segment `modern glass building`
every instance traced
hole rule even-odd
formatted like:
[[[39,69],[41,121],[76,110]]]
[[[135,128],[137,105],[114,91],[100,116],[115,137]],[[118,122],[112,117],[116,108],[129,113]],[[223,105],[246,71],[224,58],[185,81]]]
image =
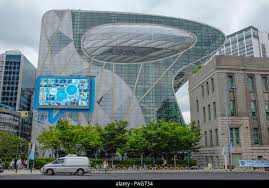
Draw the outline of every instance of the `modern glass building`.
[[[62,117],[74,124],[85,124],[94,123],[105,124],[115,120],[127,120],[130,127],[138,127],[150,121],[157,119],[170,119],[180,122],[184,122],[174,94],[188,79],[192,73],[192,69],[197,65],[206,63],[224,43],[225,35],[217,29],[207,25],[183,19],[161,16],[131,13],[70,10],[51,10],[44,14],[42,19],[37,76],[95,76],[94,112],[65,112]],[[39,132],[48,127],[48,112],[34,111],[33,141]]]

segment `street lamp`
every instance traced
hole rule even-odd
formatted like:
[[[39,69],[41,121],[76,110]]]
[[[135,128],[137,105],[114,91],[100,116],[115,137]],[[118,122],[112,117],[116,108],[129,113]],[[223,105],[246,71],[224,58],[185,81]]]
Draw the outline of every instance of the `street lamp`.
[[[232,171],[232,167],[231,166],[232,163],[231,160],[232,162],[231,157],[231,144],[230,139],[231,141],[230,136],[230,130],[227,118],[228,116],[228,112],[227,105],[228,95],[227,97],[229,89],[235,90],[234,89],[236,88],[232,85],[231,85],[230,89],[228,84],[227,83],[224,87],[224,96],[225,100],[224,98],[225,108],[225,115],[227,124],[228,132],[228,147],[229,163],[229,167],[230,171]]]

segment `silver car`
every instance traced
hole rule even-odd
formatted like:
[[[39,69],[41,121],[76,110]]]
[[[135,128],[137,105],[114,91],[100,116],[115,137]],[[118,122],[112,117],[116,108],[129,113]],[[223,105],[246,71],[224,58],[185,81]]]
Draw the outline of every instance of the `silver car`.
[[[79,175],[83,175],[84,173],[88,173],[92,170],[90,170],[90,159],[89,161],[88,157],[81,157],[79,156],[71,157],[65,156],[67,157],[62,157],[56,160],[51,163],[44,165],[41,169],[41,173],[45,174],[46,175],[53,175],[57,173],[69,173]]]

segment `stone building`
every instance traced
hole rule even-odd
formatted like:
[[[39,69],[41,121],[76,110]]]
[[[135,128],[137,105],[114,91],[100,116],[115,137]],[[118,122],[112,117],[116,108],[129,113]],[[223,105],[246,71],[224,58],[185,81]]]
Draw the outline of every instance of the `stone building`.
[[[223,151],[228,147],[230,138],[231,150],[231,161],[233,166],[239,166],[239,160],[264,159],[269,160],[269,96],[268,91],[269,59],[265,58],[229,56],[217,56],[205,65],[189,79],[189,85],[191,120],[196,121],[199,126],[203,136],[200,143],[201,147],[198,153],[194,153],[192,157],[198,161],[198,165],[205,166],[209,163],[213,163],[213,167],[224,167],[224,158]]]

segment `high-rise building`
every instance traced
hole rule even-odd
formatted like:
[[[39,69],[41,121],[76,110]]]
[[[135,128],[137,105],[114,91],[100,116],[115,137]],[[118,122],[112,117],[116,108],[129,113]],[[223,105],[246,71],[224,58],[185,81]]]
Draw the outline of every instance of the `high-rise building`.
[[[69,120],[71,124],[81,124],[96,123],[104,125],[114,120],[128,120],[128,127],[139,127],[150,121],[158,119],[168,119],[184,123],[182,116],[175,97],[175,92],[186,82],[195,66],[207,62],[224,43],[225,35],[219,30],[204,24],[179,18],[131,13],[74,10],[51,10],[44,14],[42,21],[37,76],[72,76],[95,77],[94,112],[80,112],[75,110],[63,113],[61,118]],[[34,111],[33,140],[42,129],[51,125],[48,120],[48,111]],[[41,95],[42,100],[46,99]]]
[[[238,56],[259,57],[269,57],[269,33],[258,30],[258,28],[251,26],[248,27],[227,36],[226,39],[225,43],[222,47],[218,52],[219,55],[231,55]]]
[[[8,51],[0,55],[0,114],[1,118],[0,125],[0,131],[6,131],[31,141],[32,121],[32,109],[35,84],[36,73],[36,69],[27,59],[21,52],[17,51]],[[22,116],[22,112],[28,113],[26,115]]]
[[[191,120],[196,121],[200,128],[202,136],[199,152],[193,154],[193,158],[197,160],[199,166],[207,166],[207,163],[212,163],[214,168],[224,167],[224,159],[223,150],[227,153],[229,142],[231,145],[231,160],[233,166],[239,166],[239,160],[265,159],[269,160],[269,95],[268,91],[269,67],[269,62],[268,58],[245,57],[227,56],[217,56],[204,66],[190,78],[189,83],[190,106]]]
[[[35,85],[36,69],[27,59],[21,52],[17,51],[8,51],[0,55],[0,104],[5,105],[16,111],[31,111],[31,102],[34,92]]]

